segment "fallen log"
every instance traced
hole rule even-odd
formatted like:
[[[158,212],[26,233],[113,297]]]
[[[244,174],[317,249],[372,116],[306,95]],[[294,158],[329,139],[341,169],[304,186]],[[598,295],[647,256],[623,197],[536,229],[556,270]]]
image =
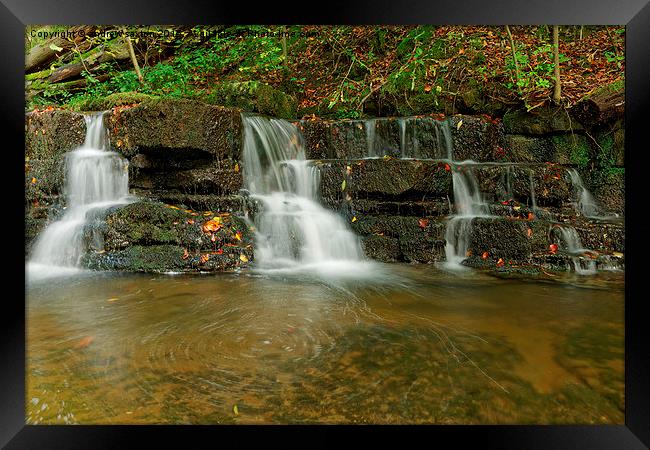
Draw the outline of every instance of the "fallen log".
[[[44,80],[36,80],[26,83],[26,92],[28,97],[31,97],[40,93],[47,89],[49,91],[54,93],[63,91],[74,92],[84,89],[87,85],[87,80],[84,78],[61,83],[50,83]],[[110,74],[103,74],[94,77],[97,82],[102,82],[110,78]]]
[[[598,89],[575,104],[569,111],[571,116],[581,123],[585,128],[589,128],[614,121],[624,116],[625,100],[625,89],[624,82],[618,81]]]
[[[61,81],[79,76],[85,70],[90,70],[100,64],[112,60],[119,61],[129,59],[130,55],[127,44],[121,38],[110,42],[89,52],[81,61],[75,62],[58,68],[52,72],[48,79],[49,83],[56,83]]]
[[[92,30],[93,26],[77,26],[69,28],[70,38],[60,36],[56,36],[42,43],[31,48],[25,58],[25,72],[28,73],[48,65],[58,57],[66,54],[77,45],[84,41],[86,37]]]

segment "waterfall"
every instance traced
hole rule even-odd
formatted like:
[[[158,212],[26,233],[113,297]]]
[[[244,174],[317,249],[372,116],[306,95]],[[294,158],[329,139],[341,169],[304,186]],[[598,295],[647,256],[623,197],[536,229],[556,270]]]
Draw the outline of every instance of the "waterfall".
[[[398,118],[398,124],[400,136],[400,156],[403,158],[407,157],[406,150],[406,119],[404,118]]]
[[[376,154],[375,149],[376,120],[374,119],[364,120],[364,126],[366,134],[367,152],[367,157],[371,157],[382,156]]]
[[[591,194],[585,186],[581,177],[576,169],[568,169],[572,184],[576,192],[577,199],[576,204],[576,209],[586,217],[595,217],[599,215],[600,209]]]
[[[84,230],[87,224],[100,219],[106,209],[112,206],[130,202],[128,195],[128,162],[114,152],[107,150],[108,137],[103,124],[103,113],[85,116],[86,126],[85,142],[82,146],[66,154],[64,161],[66,174],[64,192],[67,206],[61,218],[48,226],[37,239],[31,257],[29,267],[30,276],[41,277],[73,271],[79,266],[80,260],[86,249],[84,242]]]
[[[471,236],[472,224],[473,219],[477,217],[490,217],[489,207],[483,199],[475,176],[471,167],[472,161],[459,162],[451,165],[455,212],[448,221],[445,233],[445,253],[448,267],[457,268],[467,256],[467,252]],[[448,121],[436,121],[436,133],[441,150],[445,149],[448,161],[453,162],[453,147],[451,129]]]
[[[571,257],[576,273],[583,275],[596,274],[596,260],[580,258],[585,252],[589,252],[589,250],[584,248],[576,229],[571,226],[559,226],[560,235],[562,242],[562,249]]]
[[[256,213],[255,221],[256,233],[256,264],[261,271],[279,271],[284,273],[309,272],[331,275],[358,276],[362,268],[369,267],[362,260],[364,256],[358,239],[339,215],[322,207],[318,202],[319,182],[319,171],[306,160],[302,136],[296,126],[286,121],[255,116],[243,116],[244,132],[243,165],[245,185],[252,199],[259,201],[262,209]]]

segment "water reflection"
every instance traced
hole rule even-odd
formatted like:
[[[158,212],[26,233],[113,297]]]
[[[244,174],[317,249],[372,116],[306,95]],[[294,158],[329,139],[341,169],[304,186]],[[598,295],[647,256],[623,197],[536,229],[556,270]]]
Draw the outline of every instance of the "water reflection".
[[[575,277],[551,283],[496,279],[473,271],[452,276],[434,266],[382,265],[389,277],[371,282],[347,281],[324,283],[319,280],[254,273],[220,276],[91,274],[28,285],[27,410],[29,423],[569,423],[623,423],[623,274],[603,273],[591,278]]]

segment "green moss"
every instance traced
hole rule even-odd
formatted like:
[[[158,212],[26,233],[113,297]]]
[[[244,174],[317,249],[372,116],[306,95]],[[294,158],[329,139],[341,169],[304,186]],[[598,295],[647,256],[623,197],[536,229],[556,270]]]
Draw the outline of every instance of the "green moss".
[[[145,94],[136,92],[121,92],[98,98],[94,97],[81,97],[70,102],[69,108],[76,111],[101,111],[110,109],[119,106],[137,104],[156,97]]]
[[[240,82],[220,83],[212,86],[208,95],[201,99],[207,103],[225,106],[237,107],[245,110],[280,118],[289,119],[297,118],[297,102],[295,98],[279,90],[267,85],[254,81]]]
[[[582,141],[571,148],[570,157],[572,163],[582,168],[584,168],[588,166],[590,159],[590,149],[586,142]]]

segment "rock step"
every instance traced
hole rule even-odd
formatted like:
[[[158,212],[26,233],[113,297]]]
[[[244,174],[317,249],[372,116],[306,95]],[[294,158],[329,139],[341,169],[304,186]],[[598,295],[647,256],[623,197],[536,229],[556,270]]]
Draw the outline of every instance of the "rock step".
[[[557,227],[573,225],[581,238],[583,246],[602,254],[611,255],[624,253],[624,225],[594,223],[564,224],[543,220],[526,220],[501,217],[473,218],[469,243],[470,256],[487,254],[496,261],[500,258],[516,261],[528,261],[536,254],[550,254],[550,244],[557,244],[561,253],[565,247]],[[445,234],[447,223],[445,219],[433,217],[399,216],[363,216],[350,223],[351,228],[362,237],[364,248],[368,257],[382,261],[433,262],[445,260]]]
[[[108,211],[104,223],[85,229],[85,237],[90,250],[85,256],[82,264],[92,269],[154,272],[175,271],[226,271],[245,267],[253,258],[253,238],[249,226],[239,217],[224,212],[183,210],[175,206],[151,201],[139,201],[134,203]]]
[[[447,213],[449,200],[453,203],[453,171],[471,171],[477,180],[479,189],[487,202],[496,203],[512,199],[522,204],[532,206],[534,194],[537,205],[560,208],[576,201],[577,195],[566,166],[554,164],[492,164],[457,164],[442,160],[378,159],[331,160],[316,160],[312,163],[319,168],[321,175],[321,194],[325,203],[332,207],[348,202],[364,200],[382,200],[386,202],[419,202],[436,201]],[[612,213],[624,214],[624,174],[613,174],[605,179],[589,177],[585,172],[584,181],[598,203]],[[420,206],[431,208],[433,204]]]

